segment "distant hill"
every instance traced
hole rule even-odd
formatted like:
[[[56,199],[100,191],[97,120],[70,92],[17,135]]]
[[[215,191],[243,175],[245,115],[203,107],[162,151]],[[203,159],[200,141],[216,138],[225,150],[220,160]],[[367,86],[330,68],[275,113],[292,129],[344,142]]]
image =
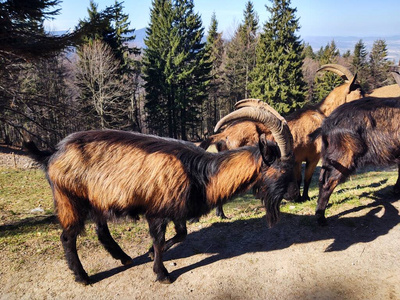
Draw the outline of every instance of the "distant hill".
[[[370,52],[373,44],[375,40],[381,39],[385,40],[387,45],[388,53],[388,59],[394,60],[396,64],[400,61],[400,35],[397,36],[379,37],[372,36],[370,37],[342,36],[331,37],[325,36],[308,36],[302,37],[304,42],[310,44],[314,51],[314,52],[318,51],[321,47],[324,47],[328,44],[333,40],[335,41],[336,45],[342,55],[349,49],[352,53],[355,45],[361,38],[365,45],[368,52]],[[136,37],[132,43],[136,46],[140,48],[145,48],[144,40],[146,36],[146,28],[142,28],[140,29],[136,29],[134,33]],[[58,35],[65,33],[65,31],[58,31],[53,34]]]
[[[310,44],[314,52],[318,51],[322,47],[324,47],[328,44],[334,39],[335,43],[341,54],[343,54],[348,50],[353,51],[356,43],[361,39],[365,45],[368,52],[370,52],[372,48],[374,41],[381,39],[385,40],[387,45],[388,53],[388,59],[396,61],[394,62],[399,62],[400,58],[400,34],[399,36],[379,37],[359,37],[349,36],[345,37],[341,36],[332,37],[320,36],[307,36],[303,37],[304,42]]]

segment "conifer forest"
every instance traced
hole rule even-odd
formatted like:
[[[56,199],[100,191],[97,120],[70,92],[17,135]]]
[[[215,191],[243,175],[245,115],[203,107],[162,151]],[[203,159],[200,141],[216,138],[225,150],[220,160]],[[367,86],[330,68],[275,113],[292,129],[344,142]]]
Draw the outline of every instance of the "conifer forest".
[[[358,75],[358,79],[365,92],[394,82],[388,70],[396,63],[387,59],[387,46],[385,40],[376,40],[369,53],[361,39],[350,52],[340,53],[334,41],[319,49],[314,49],[299,36],[300,21],[290,0],[266,0],[266,8],[270,14],[270,19],[260,20],[251,0],[243,8],[243,17],[230,39],[223,38],[223,32],[219,31],[217,18],[214,13],[210,24],[202,24],[201,16],[196,11],[193,0],[153,0],[143,49],[135,46],[135,29],[130,27],[130,16],[124,9],[123,3],[118,1],[101,11],[93,0],[87,9],[87,17],[79,21],[71,32],[55,35],[45,31],[43,23],[58,14],[59,0],[0,0],[0,143],[17,146],[26,138],[33,139],[44,147],[51,147],[67,135],[75,131],[107,128],[134,131],[192,141],[199,141],[210,135],[219,119],[233,110],[236,102],[245,98],[258,98],[268,103],[284,116],[306,105],[318,103],[336,86],[343,82],[336,74],[315,72],[322,64],[337,63],[345,66]]]

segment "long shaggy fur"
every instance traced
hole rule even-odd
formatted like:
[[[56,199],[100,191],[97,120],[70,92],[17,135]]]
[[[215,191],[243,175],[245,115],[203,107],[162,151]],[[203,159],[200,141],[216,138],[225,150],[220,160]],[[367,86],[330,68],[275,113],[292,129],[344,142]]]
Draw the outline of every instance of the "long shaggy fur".
[[[55,205],[63,232],[61,239],[69,266],[73,271],[77,281],[88,283],[89,279],[81,264],[76,252],[76,237],[82,231],[86,219],[90,214],[96,222],[99,239],[114,258],[120,259],[124,264],[130,262],[130,257],[125,254],[112,238],[108,230],[106,220],[111,216],[127,215],[134,218],[143,213],[149,223],[149,228],[154,244],[154,270],[159,281],[169,281],[168,273],[162,262],[162,253],[174,244],[183,240],[186,235],[186,220],[202,216],[215,206],[224,203],[234,195],[246,191],[257,184],[259,195],[267,209],[267,220],[271,226],[276,223],[279,217],[279,204],[289,184],[293,179],[290,171],[293,167],[293,160],[281,161],[276,144],[261,145],[220,153],[210,153],[190,143],[181,141],[136,133],[108,130],[80,132],[72,134],[59,143],[54,153],[39,151],[32,142],[25,145],[35,159],[43,164],[48,179],[53,192]],[[165,242],[165,227],[171,219],[174,223],[178,234],[170,240]]]
[[[344,103],[353,101],[362,98],[364,94],[360,86],[354,80],[344,83],[332,91],[323,101],[316,105],[307,106],[294,112],[286,117],[290,129],[293,136],[295,162],[295,176],[299,187],[302,180],[302,176],[301,172],[302,162],[306,162],[304,180],[303,195],[298,197],[297,201],[303,201],[309,199],[308,191],[313,173],[320,158],[321,152],[321,139],[310,139],[309,135],[318,130],[325,118],[330,115],[335,108]],[[258,143],[259,137],[261,132],[268,132],[268,129],[263,124],[250,121],[241,121],[233,122],[221,132],[211,136],[199,145],[206,150],[211,144],[215,144],[218,151],[224,151]],[[222,207],[217,207],[217,214],[223,214]],[[273,139],[270,134],[268,139]]]
[[[323,165],[320,178],[320,189],[317,210],[317,215],[320,222],[325,222],[324,213],[331,194],[336,186],[347,178],[357,168],[367,165],[385,166],[393,164],[400,165],[400,98],[373,98],[371,97],[350,103],[345,104],[336,109],[324,122],[319,133],[322,138],[322,151]],[[395,192],[400,192],[400,182],[398,178],[395,188]]]

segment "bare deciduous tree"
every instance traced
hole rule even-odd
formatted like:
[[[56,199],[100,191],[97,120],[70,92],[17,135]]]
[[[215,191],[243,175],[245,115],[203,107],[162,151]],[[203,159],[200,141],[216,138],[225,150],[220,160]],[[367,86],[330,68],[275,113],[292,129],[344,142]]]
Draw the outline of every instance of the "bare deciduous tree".
[[[76,84],[80,90],[79,100],[84,111],[89,115],[94,111],[98,117],[99,125],[102,128],[110,127],[113,121],[118,118],[118,115],[121,110],[120,104],[122,95],[124,94],[124,86],[120,83],[118,71],[119,69],[119,63],[115,58],[110,47],[102,41],[96,40],[81,47],[78,52],[79,58],[76,69]]]

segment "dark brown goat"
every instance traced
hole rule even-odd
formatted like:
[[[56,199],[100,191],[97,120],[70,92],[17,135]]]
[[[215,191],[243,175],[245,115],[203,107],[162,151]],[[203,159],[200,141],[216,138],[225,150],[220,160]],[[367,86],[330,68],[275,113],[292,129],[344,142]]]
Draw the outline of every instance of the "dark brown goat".
[[[356,83],[356,77],[346,68],[340,65],[334,64],[329,64],[321,67],[317,72],[326,71],[331,71],[341,76],[346,82],[335,88],[319,105],[303,108],[286,117],[294,140],[295,170],[295,175],[299,188],[302,180],[301,168],[302,162],[306,162],[304,178],[303,195],[298,197],[296,201],[305,201],[309,199],[308,191],[313,173],[320,158],[321,145],[320,140],[311,141],[307,136],[321,126],[323,120],[336,108],[341,104],[362,98],[363,96],[360,86]],[[222,151],[230,149],[235,149],[242,146],[256,144],[258,141],[259,133],[269,131],[263,124],[255,122],[240,120],[229,125],[221,132],[211,136],[199,145],[206,150],[211,144],[215,144],[218,151]],[[221,206],[217,206],[216,214],[222,218],[226,218]]]
[[[113,130],[77,132],[67,137],[59,143],[54,153],[41,151],[31,142],[25,144],[32,157],[43,165],[52,190],[57,214],[63,230],[61,240],[69,267],[74,273],[76,281],[87,284],[90,280],[79,259],[76,247],[77,237],[82,230],[87,216],[92,216],[97,226],[97,234],[99,239],[109,253],[124,264],[129,264],[132,260],[118,245],[111,236],[107,225],[107,217],[125,215],[135,218],[142,214],[146,217],[153,242],[151,253],[154,257],[153,269],[159,282],[171,283],[170,276],[163,263],[162,254],[176,243],[183,241],[187,235],[186,220],[207,214],[212,207],[229,200],[232,196],[257,186],[258,195],[266,206],[267,220],[271,227],[278,220],[280,203],[291,182],[294,186],[293,169],[294,162],[292,137],[285,120],[271,108],[261,104],[256,107],[252,104],[232,113],[221,120],[221,124],[242,118],[246,118],[264,123],[270,128],[277,143],[267,142],[263,134],[258,145],[220,153],[209,153],[191,143],[148,135]],[[165,227],[171,220],[175,224],[176,236],[165,242]]]
[[[379,98],[369,97],[361,100],[345,104],[336,109],[323,123],[321,129],[317,132],[322,138],[322,167],[319,179],[319,194],[316,214],[318,222],[322,225],[326,223],[325,212],[330,196],[337,185],[342,182],[359,167],[367,165],[383,166],[393,164],[397,164],[399,168],[399,177],[394,187],[395,193],[400,193],[400,97],[390,98]]]

